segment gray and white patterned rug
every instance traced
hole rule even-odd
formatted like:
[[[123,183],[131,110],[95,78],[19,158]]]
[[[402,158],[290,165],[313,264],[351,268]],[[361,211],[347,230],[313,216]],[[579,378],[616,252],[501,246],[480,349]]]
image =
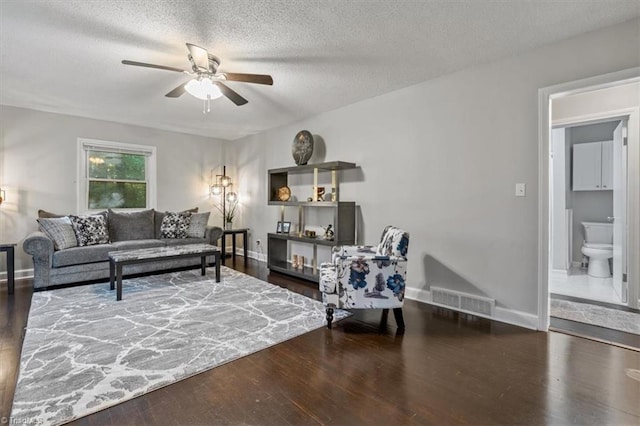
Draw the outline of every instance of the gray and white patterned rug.
[[[117,404],[321,327],[325,324],[325,312],[322,303],[222,266],[221,283],[215,283],[214,271],[209,269],[205,277],[195,270],[124,280],[123,285],[123,300],[116,303],[115,294],[106,283],[34,293],[20,363],[20,371],[12,409],[12,421],[19,423],[61,424]],[[346,311],[336,311],[335,318],[339,320],[349,315]]]
[[[632,312],[628,312],[596,305],[556,299],[552,298],[550,301],[550,316],[570,320],[635,334],[640,334],[640,314]]]

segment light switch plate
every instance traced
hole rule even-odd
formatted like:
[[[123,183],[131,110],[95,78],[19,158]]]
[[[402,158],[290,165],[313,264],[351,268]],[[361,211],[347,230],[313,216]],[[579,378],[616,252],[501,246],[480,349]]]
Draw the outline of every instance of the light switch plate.
[[[526,195],[526,184],[524,183],[518,183],[516,184],[515,193],[516,197],[525,197]]]

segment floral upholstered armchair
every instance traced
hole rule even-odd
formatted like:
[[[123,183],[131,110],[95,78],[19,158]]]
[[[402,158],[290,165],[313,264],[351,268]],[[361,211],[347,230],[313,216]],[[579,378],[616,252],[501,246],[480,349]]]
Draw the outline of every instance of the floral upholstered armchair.
[[[404,298],[409,234],[401,229],[387,225],[382,234],[380,244],[376,246],[338,246],[333,248],[332,261],[320,265],[320,280],[319,284],[327,314],[327,327],[331,328],[333,318],[334,308],[355,309],[383,309],[383,322],[386,322],[389,309],[394,309],[394,314],[399,329],[404,329],[402,310]]]

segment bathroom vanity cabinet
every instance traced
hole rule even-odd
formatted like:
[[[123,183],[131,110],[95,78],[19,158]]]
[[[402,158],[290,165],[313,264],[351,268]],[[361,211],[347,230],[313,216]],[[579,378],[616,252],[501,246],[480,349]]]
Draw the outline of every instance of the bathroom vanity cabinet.
[[[613,141],[598,142],[575,144],[573,146],[572,187],[573,191],[588,191],[613,190]]]
[[[318,282],[317,246],[353,245],[355,241],[355,227],[356,205],[353,201],[339,201],[339,171],[355,168],[356,164],[340,161],[323,163],[268,170],[269,188],[269,194],[268,205],[280,207],[280,221],[285,222],[285,208],[298,208],[298,222],[295,228],[288,233],[270,233],[266,236],[268,240],[267,253],[267,263],[270,270],[308,280]],[[322,235],[318,235],[314,238],[304,235],[305,225],[311,209],[327,209],[331,211],[332,223],[334,234],[334,240],[325,240]],[[310,263],[301,269],[291,268],[289,248],[291,242],[309,244],[313,249],[313,257]],[[307,197],[295,198],[288,187],[291,174],[313,174],[313,184],[309,187]],[[331,184],[323,195],[324,201],[319,198],[317,190],[319,175],[323,173],[330,173]],[[315,222],[310,225],[320,225]]]

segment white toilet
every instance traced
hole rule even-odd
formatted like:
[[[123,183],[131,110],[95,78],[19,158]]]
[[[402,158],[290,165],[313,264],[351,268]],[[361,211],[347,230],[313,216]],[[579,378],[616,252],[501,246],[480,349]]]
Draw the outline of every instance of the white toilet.
[[[585,234],[585,240],[581,250],[583,254],[589,258],[589,261],[587,274],[592,277],[607,278],[611,276],[609,264],[609,259],[613,257],[613,226],[611,223],[589,222],[582,222]]]

